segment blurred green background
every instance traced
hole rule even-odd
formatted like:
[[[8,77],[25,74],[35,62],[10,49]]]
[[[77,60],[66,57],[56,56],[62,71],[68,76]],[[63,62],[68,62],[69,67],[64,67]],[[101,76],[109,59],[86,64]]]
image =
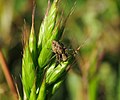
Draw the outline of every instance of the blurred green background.
[[[75,49],[81,45],[80,51],[76,57],[74,64],[70,65],[72,67],[67,76],[65,81],[61,87],[56,93],[51,100],[89,100],[105,100],[120,100],[120,1],[118,0],[61,0],[59,6],[59,10],[64,12],[64,16],[65,18],[76,1],[76,5],[72,14],[69,18],[67,23],[66,28],[61,41],[65,44],[68,48],[71,47]],[[16,82],[22,95],[22,87],[20,79],[21,77],[21,72],[22,46],[22,30],[24,23],[24,19],[30,29],[31,25],[32,5],[33,1],[31,0],[0,0],[0,45],[7,61],[10,71]],[[37,35],[42,19],[43,21],[44,16],[47,6],[47,0],[36,0],[35,24],[35,30]],[[8,100],[12,100],[12,94],[8,86],[2,70],[0,65],[0,100]]]

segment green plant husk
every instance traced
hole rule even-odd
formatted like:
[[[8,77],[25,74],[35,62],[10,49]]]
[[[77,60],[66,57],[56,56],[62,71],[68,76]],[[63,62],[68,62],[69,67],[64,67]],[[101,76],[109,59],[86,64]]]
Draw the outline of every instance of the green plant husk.
[[[34,29],[34,15],[35,11],[33,8],[32,21],[32,25],[30,34],[29,36],[28,32],[23,32],[25,33],[24,36],[25,36],[24,41],[23,59],[22,60],[22,80],[24,92],[24,100],[45,100],[49,98],[50,100],[51,95],[54,95],[55,91],[59,88],[64,79],[63,75],[64,76],[66,76],[68,66],[73,60],[73,56],[70,56],[68,60],[64,62],[62,60],[56,67],[56,61],[55,56],[52,60],[53,56],[54,56],[52,51],[50,50],[52,45],[52,41],[54,40],[59,41],[63,33],[68,16],[63,22],[63,18],[59,19],[58,14],[58,1],[60,0],[54,0],[51,6],[50,5],[50,1],[48,1],[48,8],[43,21],[41,24],[38,36],[37,38]]]

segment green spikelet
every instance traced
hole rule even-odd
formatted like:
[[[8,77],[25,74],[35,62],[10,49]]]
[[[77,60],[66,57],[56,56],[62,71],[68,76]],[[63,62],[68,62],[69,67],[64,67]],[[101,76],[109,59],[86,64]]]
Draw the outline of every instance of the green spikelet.
[[[46,65],[50,58],[52,53],[49,49],[51,48],[52,42],[54,39],[57,39],[58,32],[58,28],[59,24],[54,27],[56,22],[57,10],[57,2],[53,2],[53,3],[48,13],[49,14],[46,14],[45,18],[42,24],[41,24],[38,42],[38,48],[40,51],[40,47],[42,49],[39,55],[38,59],[38,63],[40,67],[41,68],[42,68]],[[42,41],[41,39],[42,36]],[[43,42],[40,42],[41,41]]]
[[[29,48],[27,44],[26,45],[24,49],[24,52],[22,62],[22,81],[24,89],[25,94],[28,99],[30,97],[31,89],[33,85],[35,78],[35,66],[33,62]]]
[[[39,93],[37,100],[46,100],[46,83],[44,78],[42,84],[43,85],[41,85]]]

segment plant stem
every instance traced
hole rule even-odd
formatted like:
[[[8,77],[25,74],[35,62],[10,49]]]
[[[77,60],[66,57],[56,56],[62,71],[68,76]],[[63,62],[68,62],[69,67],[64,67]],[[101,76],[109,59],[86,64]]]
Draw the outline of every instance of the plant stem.
[[[13,81],[12,77],[9,70],[4,56],[1,50],[1,47],[0,49],[0,63],[4,74],[7,82],[12,93],[13,93],[14,97],[15,100],[18,100],[17,89],[16,91],[15,85]]]

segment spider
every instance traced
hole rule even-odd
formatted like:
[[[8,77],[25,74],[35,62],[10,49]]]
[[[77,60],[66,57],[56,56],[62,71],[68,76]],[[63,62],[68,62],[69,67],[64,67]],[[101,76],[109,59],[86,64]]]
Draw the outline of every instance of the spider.
[[[78,54],[78,52],[80,49],[82,45],[80,46],[75,50],[71,49],[67,49],[63,44],[54,40],[52,42],[52,50],[54,54],[55,52],[56,60],[60,65],[60,62],[64,62],[68,60],[70,56],[74,56],[75,58],[76,54]]]
[[[52,50],[55,54],[56,55],[56,59],[60,64],[61,61],[65,62],[68,58],[68,55],[66,51],[67,50],[65,46],[61,43],[58,42],[54,40],[52,42]]]

